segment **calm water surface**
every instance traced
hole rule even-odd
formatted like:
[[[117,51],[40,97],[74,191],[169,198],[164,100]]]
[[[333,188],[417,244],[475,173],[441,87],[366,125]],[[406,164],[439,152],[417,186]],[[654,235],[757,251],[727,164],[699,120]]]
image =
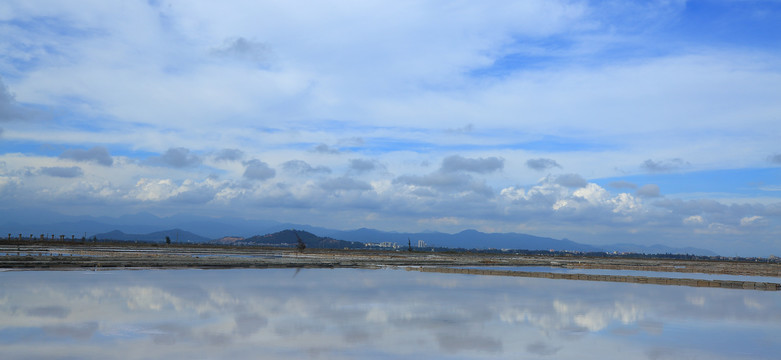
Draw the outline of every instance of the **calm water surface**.
[[[429,273],[394,270],[235,269],[231,270],[43,271],[0,271],[0,355],[4,359],[337,359],[474,359],[778,359],[781,352],[781,292],[772,292],[708,288]]]

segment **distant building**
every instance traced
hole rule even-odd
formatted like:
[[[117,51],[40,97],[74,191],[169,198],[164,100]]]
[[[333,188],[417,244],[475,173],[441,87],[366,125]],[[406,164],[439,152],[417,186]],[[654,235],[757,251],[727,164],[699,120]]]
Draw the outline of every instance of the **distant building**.
[[[427,247],[427,244],[422,240],[418,240],[417,247],[422,248]]]

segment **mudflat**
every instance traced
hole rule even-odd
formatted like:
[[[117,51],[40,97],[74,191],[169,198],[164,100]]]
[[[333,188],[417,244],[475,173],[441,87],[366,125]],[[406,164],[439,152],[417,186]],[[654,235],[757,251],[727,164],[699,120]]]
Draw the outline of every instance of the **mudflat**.
[[[40,268],[59,269],[93,267],[112,268],[142,267],[147,268],[219,268],[308,267],[433,266],[551,266],[555,267],[651,271],[781,277],[781,264],[768,262],[713,260],[679,260],[675,259],[595,257],[498,254],[463,252],[422,252],[355,250],[308,249],[302,251],[286,248],[271,248],[247,246],[193,245],[168,245],[125,243],[99,244],[25,242],[0,244],[0,268]]]

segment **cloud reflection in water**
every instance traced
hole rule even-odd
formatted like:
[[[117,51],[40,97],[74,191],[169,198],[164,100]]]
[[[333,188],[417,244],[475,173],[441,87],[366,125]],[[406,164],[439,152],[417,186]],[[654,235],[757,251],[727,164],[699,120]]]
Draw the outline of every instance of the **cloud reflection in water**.
[[[775,358],[781,347],[772,334],[781,334],[781,293],[667,286],[409,272],[401,270],[302,270],[294,278],[295,269],[241,270],[159,270],[87,272],[0,272],[0,345],[9,358],[111,358],[142,359],[155,358],[178,359],[222,358],[244,359],[329,358],[515,358],[599,359],[696,357],[701,358]]]

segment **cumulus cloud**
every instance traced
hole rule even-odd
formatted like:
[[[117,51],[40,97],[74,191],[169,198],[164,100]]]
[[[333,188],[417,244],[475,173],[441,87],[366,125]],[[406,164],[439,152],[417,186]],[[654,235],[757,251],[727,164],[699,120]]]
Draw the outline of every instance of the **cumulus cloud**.
[[[84,162],[94,162],[104,166],[111,166],[113,163],[113,159],[109,153],[107,148],[100,146],[96,146],[86,150],[80,149],[69,149],[64,151],[59,157],[61,159],[67,159]]]
[[[365,182],[346,177],[335,178],[326,180],[320,183],[320,187],[325,190],[330,191],[335,191],[342,190],[346,191],[355,190],[371,190],[372,186]]]
[[[554,182],[559,185],[569,188],[580,188],[585,187],[588,183],[584,178],[577,174],[563,174],[555,177]]]
[[[233,37],[225,40],[222,45],[211,50],[211,55],[242,60],[265,66],[270,65],[271,49],[267,44],[253,40],[247,39],[243,37]]]
[[[39,170],[41,174],[50,176],[54,177],[69,178],[73,178],[82,176],[83,172],[81,168],[76,166],[71,167],[43,167]]]
[[[228,148],[218,151],[213,158],[217,161],[236,161],[241,160],[244,156],[244,152],[238,149],[226,149]]]
[[[170,197],[169,200],[175,203],[194,204],[203,204],[208,202],[212,200],[217,193],[217,189],[211,187],[205,186],[201,186],[191,189],[184,190]]]
[[[494,193],[493,189],[489,187],[483,182],[474,180],[470,175],[462,173],[449,173],[438,171],[425,175],[403,175],[398,177],[393,180],[394,184],[406,185],[416,187],[426,187],[438,191],[446,193],[465,192],[473,193],[486,197],[492,197]],[[412,191],[418,194],[429,196],[434,195],[429,192],[417,188]]]
[[[160,156],[156,157],[152,157],[147,160],[149,164],[177,168],[183,168],[196,166],[200,164],[202,160],[198,155],[191,153],[189,149],[181,147],[177,148],[170,148]]]
[[[616,220],[625,221],[627,217],[638,212],[642,204],[630,194],[623,193],[613,196],[603,188],[593,183],[587,183],[584,187],[566,189],[563,185],[544,183],[531,189],[526,197],[547,204],[553,201],[551,208],[559,215],[576,215],[577,217],[595,219],[605,218],[604,220],[612,221]],[[547,193],[554,196],[545,196],[535,199],[531,196]],[[560,187],[559,191],[554,191],[556,187]]]
[[[472,172],[483,174],[489,173],[500,170],[504,167],[504,159],[496,157],[480,158],[467,158],[457,155],[447,156],[442,162],[441,169],[442,172],[455,172],[459,171]]]
[[[691,164],[679,158],[675,158],[669,160],[659,161],[655,161],[651,159],[644,161],[641,165],[642,169],[648,172],[655,173],[662,173],[671,172],[685,168],[691,165]]]
[[[648,198],[659,197],[660,195],[660,189],[658,185],[654,184],[646,184],[648,185],[644,185],[638,189],[637,188],[636,194],[639,196]]]
[[[257,159],[253,159],[243,163],[246,167],[242,177],[252,180],[258,180],[263,181],[272,178],[276,175],[276,171],[268,166],[268,164]]]
[[[683,223],[687,225],[700,225],[705,223],[705,221],[703,217],[699,215],[693,215],[688,217],[684,218]]]
[[[129,192],[128,197],[141,201],[150,202],[166,202],[190,204],[194,205],[207,203],[213,199],[222,190],[226,189],[226,183],[221,183],[210,177],[200,182],[195,180],[189,179],[180,182],[176,182],[170,179],[158,179],[140,178],[134,185],[132,191]]]
[[[544,158],[540,158],[536,159],[530,159],[526,161],[526,165],[530,168],[537,171],[541,171],[556,167],[561,168],[561,167],[555,160]]]
[[[302,160],[291,160],[282,164],[281,166],[285,171],[297,173],[302,174],[316,174],[320,173],[325,174],[331,173],[331,169],[327,167],[323,166],[318,166],[314,167]]]

